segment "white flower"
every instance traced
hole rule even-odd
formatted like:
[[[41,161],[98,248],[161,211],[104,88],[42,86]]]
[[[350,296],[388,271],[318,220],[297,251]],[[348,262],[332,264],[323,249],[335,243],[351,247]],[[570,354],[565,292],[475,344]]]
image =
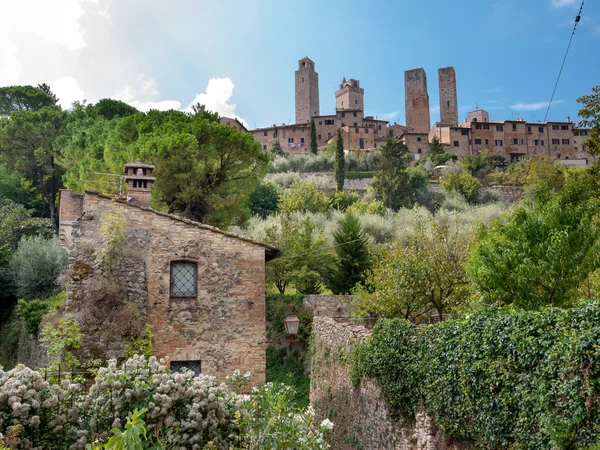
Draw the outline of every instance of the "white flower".
[[[328,418],[325,418],[321,423],[321,428],[323,428],[329,431],[330,431],[333,429],[334,425]]]

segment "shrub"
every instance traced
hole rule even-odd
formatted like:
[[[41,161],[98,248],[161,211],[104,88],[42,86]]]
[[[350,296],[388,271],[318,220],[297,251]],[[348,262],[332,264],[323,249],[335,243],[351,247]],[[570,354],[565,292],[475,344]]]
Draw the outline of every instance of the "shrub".
[[[300,180],[300,175],[296,172],[285,172],[279,173],[272,174],[268,176],[267,180],[273,183],[280,188],[288,188],[295,182]]]
[[[249,197],[248,204],[251,214],[259,217],[264,218],[278,211],[279,192],[275,184],[271,182],[262,182],[253,192]]]
[[[329,202],[329,206],[334,209],[341,211],[344,211],[353,204],[360,200],[360,197],[357,193],[353,192],[335,191],[331,196]]]
[[[441,181],[442,188],[447,191],[455,191],[461,194],[470,203],[476,203],[479,196],[480,182],[473,176],[464,170],[459,172],[455,172],[445,173]]]
[[[283,213],[302,212],[323,212],[327,209],[328,201],[326,195],[322,193],[311,183],[302,181],[297,181],[292,184],[290,188],[283,192],[279,201],[279,208]]]
[[[17,251],[11,262],[11,269],[14,275],[17,288],[17,296],[26,300],[44,299],[57,293],[59,289],[56,284],[56,280],[66,269],[68,262],[68,257],[57,236],[47,239],[41,236],[23,238],[19,244]]]
[[[379,383],[394,415],[413,414],[419,405],[424,405],[446,436],[467,441],[475,448],[525,448],[535,450],[554,448],[593,448],[600,439],[600,372],[597,362],[600,357],[600,349],[596,344],[600,339],[600,302],[593,301],[584,306],[567,310],[548,308],[538,312],[509,310],[491,307],[481,310],[466,320],[450,321],[426,327],[414,326],[400,319],[380,320],[366,343],[356,348],[352,363],[353,381],[358,382],[364,377],[370,377]]]
[[[23,321],[25,332],[32,334],[37,335],[40,324],[44,318],[47,315],[62,305],[66,300],[66,290],[65,290],[55,296],[42,300],[37,299],[29,301],[19,300],[17,307],[17,314]]]

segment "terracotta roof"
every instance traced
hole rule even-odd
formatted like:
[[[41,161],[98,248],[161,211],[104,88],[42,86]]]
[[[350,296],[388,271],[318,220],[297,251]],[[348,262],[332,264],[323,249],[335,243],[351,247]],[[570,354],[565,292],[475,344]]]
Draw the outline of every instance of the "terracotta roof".
[[[224,231],[216,227],[204,224],[194,221],[175,215],[158,211],[151,208],[133,204],[110,195],[104,194],[94,191],[90,191],[86,190],[85,193],[114,201],[118,203],[143,210],[152,212],[157,215],[165,217],[211,231],[265,248],[265,260],[269,261],[279,256],[281,252],[274,246],[248,238],[239,235],[231,232]]]

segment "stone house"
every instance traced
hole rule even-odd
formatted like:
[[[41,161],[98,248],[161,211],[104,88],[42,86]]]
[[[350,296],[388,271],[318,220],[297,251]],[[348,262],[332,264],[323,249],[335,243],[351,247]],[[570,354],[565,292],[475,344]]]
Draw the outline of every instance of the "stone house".
[[[151,354],[168,359],[172,368],[186,367],[222,379],[237,369],[254,373],[254,382],[265,382],[265,263],[279,254],[276,248],[206,225],[151,209],[150,202],[154,166],[141,163],[125,164],[126,196],[114,196],[88,191],[79,194],[68,190],[61,190],[59,208],[61,241],[69,253],[69,277],[66,313],[74,316],[83,331],[82,357],[86,359],[123,358],[128,347],[151,332]],[[117,251],[116,263],[111,266],[101,263],[98,250],[107,247],[106,226],[124,230],[124,240]]]

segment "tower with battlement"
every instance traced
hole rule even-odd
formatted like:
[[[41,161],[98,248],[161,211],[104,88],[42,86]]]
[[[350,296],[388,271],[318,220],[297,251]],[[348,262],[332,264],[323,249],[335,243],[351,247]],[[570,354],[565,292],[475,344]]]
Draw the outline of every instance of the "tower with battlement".
[[[438,69],[439,94],[440,104],[440,123],[458,124],[458,110],[457,99],[456,78],[455,69],[452,67]]]
[[[360,83],[359,80],[353,79],[346,80],[344,76],[339,89],[335,94],[336,98],[336,110],[338,111],[342,110],[351,111],[364,111],[364,89],[360,87]]]
[[[295,74],[295,103],[296,109],[295,122],[298,124],[309,123],[312,117],[319,116],[320,112],[319,107],[319,95],[318,74],[315,70],[314,62],[307,57],[305,57],[298,62],[299,67]]]
[[[419,133],[429,133],[430,129],[430,120],[429,97],[427,91],[427,84],[425,71],[421,68],[404,71],[405,87],[405,101],[406,125],[412,132]]]

